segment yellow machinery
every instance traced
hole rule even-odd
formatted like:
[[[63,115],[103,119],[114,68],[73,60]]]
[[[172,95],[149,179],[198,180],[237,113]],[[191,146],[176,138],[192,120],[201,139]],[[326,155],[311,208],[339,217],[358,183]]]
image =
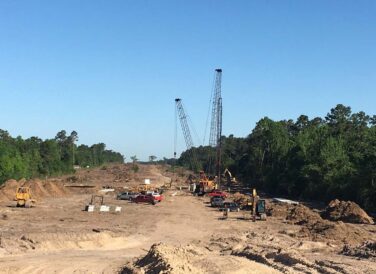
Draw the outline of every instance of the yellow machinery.
[[[223,174],[223,175],[226,179],[228,185],[230,185],[234,183],[237,183],[236,178],[232,176],[231,172],[226,168]]]
[[[142,184],[138,185],[135,189],[132,189],[136,192],[148,191],[153,190],[153,187],[149,184]]]
[[[254,222],[257,219],[262,220],[266,220],[266,203],[265,199],[260,199],[255,188],[253,190],[251,195],[247,195],[241,194],[239,193],[234,195],[234,201],[244,210],[250,211],[251,218]]]
[[[251,212],[252,219],[255,223],[257,217],[261,220],[266,220],[266,203],[264,199],[260,199],[260,198],[257,194],[256,189],[253,189],[251,200],[252,200],[252,205],[251,203],[252,209],[252,214]]]
[[[33,206],[36,201],[32,199],[31,193],[31,189],[28,187],[18,187],[16,191],[15,200],[16,202],[17,200],[17,207],[24,207],[28,208]]]
[[[204,171],[200,171],[199,178],[199,188],[202,193],[210,192],[211,191],[217,188],[217,185],[215,181],[215,178],[208,178],[205,173]]]

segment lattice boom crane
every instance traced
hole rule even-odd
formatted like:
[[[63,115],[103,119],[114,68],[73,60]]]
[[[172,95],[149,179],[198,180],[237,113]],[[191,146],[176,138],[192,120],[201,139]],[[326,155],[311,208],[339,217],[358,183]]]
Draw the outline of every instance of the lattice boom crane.
[[[182,102],[182,99],[178,98],[175,99],[177,113],[179,117],[182,129],[182,130],[186,144],[187,149],[190,153],[190,158],[192,170],[197,170],[198,166],[198,163],[197,158],[193,150],[189,150],[194,146],[187,119],[187,116],[184,110]],[[174,154],[176,155],[176,151]]]

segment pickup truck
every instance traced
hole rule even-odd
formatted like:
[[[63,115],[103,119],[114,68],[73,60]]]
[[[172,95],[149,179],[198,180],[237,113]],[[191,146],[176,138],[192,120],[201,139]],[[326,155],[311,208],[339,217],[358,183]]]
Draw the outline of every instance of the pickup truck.
[[[155,199],[155,200],[159,202],[163,200],[163,196],[158,192],[154,191],[146,191],[146,192],[142,194],[147,195],[152,195]]]
[[[136,198],[139,194],[140,196],[140,193],[132,192],[124,192],[117,195],[117,197],[118,200],[130,200]]]
[[[162,201],[163,200],[163,196],[162,195],[154,196],[150,194],[145,195],[141,194],[142,195],[139,195],[135,198],[131,199],[132,202],[139,203],[149,203],[155,205],[157,203]]]
[[[218,190],[214,190],[209,193],[208,194],[209,197],[218,197],[227,198],[228,194],[226,192]]]

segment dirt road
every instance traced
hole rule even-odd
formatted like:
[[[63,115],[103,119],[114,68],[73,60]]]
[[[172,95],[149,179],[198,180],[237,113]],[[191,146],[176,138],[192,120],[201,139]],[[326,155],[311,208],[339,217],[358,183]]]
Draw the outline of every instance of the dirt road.
[[[141,269],[151,273],[156,270],[169,272],[169,265],[173,267],[175,273],[353,273],[376,273],[376,261],[340,255],[343,244],[329,241],[312,241],[312,239],[298,237],[299,225],[289,224],[277,218],[270,218],[265,222],[252,223],[244,213],[231,213],[229,219],[221,220],[222,214],[209,206],[206,198],[197,198],[183,191],[171,190],[164,194],[166,200],[154,206],[139,204],[116,200],[112,193],[105,196],[105,203],[112,206],[122,206],[122,213],[90,213],[82,211],[92,194],[84,193],[65,192],[61,197],[43,197],[35,208],[25,209],[12,207],[12,202],[2,198],[0,210],[0,273],[102,273],[135,272]],[[98,185],[94,192],[98,191],[101,185],[110,184],[118,186],[141,183],[146,178],[152,178],[152,183],[160,185],[170,182],[169,174],[160,167],[152,166],[143,166],[136,176],[121,170],[125,167],[115,168],[116,177],[108,170],[97,169],[91,172],[85,172],[86,181]],[[374,226],[361,226],[371,235],[375,235]],[[64,187],[57,182],[57,188]]]

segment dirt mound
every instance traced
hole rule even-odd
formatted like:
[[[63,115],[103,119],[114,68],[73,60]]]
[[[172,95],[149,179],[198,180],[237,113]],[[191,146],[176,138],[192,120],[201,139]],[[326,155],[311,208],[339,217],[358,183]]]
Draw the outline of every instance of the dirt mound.
[[[280,273],[272,267],[257,262],[241,256],[231,255],[231,243],[234,239],[226,240],[225,247],[219,247],[215,251],[196,244],[190,244],[178,247],[160,243],[152,246],[147,255],[136,261],[127,265],[120,273],[176,273],[180,274],[189,273],[250,273],[250,272],[257,274],[266,273],[275,274]],[[227,245],[230,249],[222,252],[223,248],[227,249]]]
[[[267,213],[269,216],[282,218],[286,220],[290,223],[301,225],[310,223],[314,223],[318,221],[322,220],[319,214],[315,212],[309,208],[301,204],[296,205],[284,203],[271,203],[267,205]]]
[[[303,225],[297,236],[304,238],[309,238],[313,240],[322,240],[337,241],[345,243],[357,244],[366,240],[369,234],[352,225],[344,223],[340,221],[336,222],[332,222],[324,219],[318,213],[303,205],[302,204],[294,205],[283,203],[272,203],[267,206],[267,214],[270,216],[282,218],[292,224]]]
[[[18,184],[19,183],[15,180],[11,179],[12,180],[7,180],[0,188],[0,200],[13,200],[15,196],[15,192],[17,188]]]
[[[251,202],[251,198],[249,196],[242,194],[238,192],[234,194],[233,197],[234,202],[240,205],[247,205],[247,203]]]
[[[322,215],[323,218],[328,219],[334,221],[340,221],[352,223],[372,224],[374,223],[371,217],[367,215],[367,213],[357,204],[353,202],[349,201],[340,201],[336,199],[330,202],[326,208]]]
[[[58,182],[48,181],[43,181],[38,179],[34,179],[30,180],[21,179],[20,181],[13,180],[9,180],[4,183],[0,189],[0,201],[11,201],[14,199],[17,188],[21,186],[30,187],[31,189],[32,197],[35,199],[42,199],[46,197],[63,197],[71,193],[69,189],[65,188],[63,182],[59,181]]]
[[[123,269],[122,273],[140,273],[140,271],[143,273],[204,273],[199,269],[192,264],[192,260],[200,255],[202,255],[189,246],[185,247],[176,247],[168,245],[161,243],[153,244],[146,256],[138,260],[135,264],[135,266],[127,266]]]
[[[367,241],[362,244],[358,246],[354,247],[349,246],[345,245],[341,253],[347,256],[354,256],[352,257],[371,259],[376,262],[376,241]]]
[[[325,220],[309,223],[303,226],[299,232],[299,237],[307,237],[313,240],[336,241],[341,242],[347,244],[358,244],[370,238],[371,236],[368,232],[360,229],[360,228],[341,222],[332,222]]]
[[[288,214],[289,209],[292,207],[291,205],[280,203],[271,202],[267,202],[266,207],[266,212],[268,216],[269,216],[286,219]]]
[[[308,224],[320,221],[321,219],[320,215],[309,208],[303,205],[299,204],[291,207],[288,212],[286,219],[296,224],[302,225],[303,224]]]

